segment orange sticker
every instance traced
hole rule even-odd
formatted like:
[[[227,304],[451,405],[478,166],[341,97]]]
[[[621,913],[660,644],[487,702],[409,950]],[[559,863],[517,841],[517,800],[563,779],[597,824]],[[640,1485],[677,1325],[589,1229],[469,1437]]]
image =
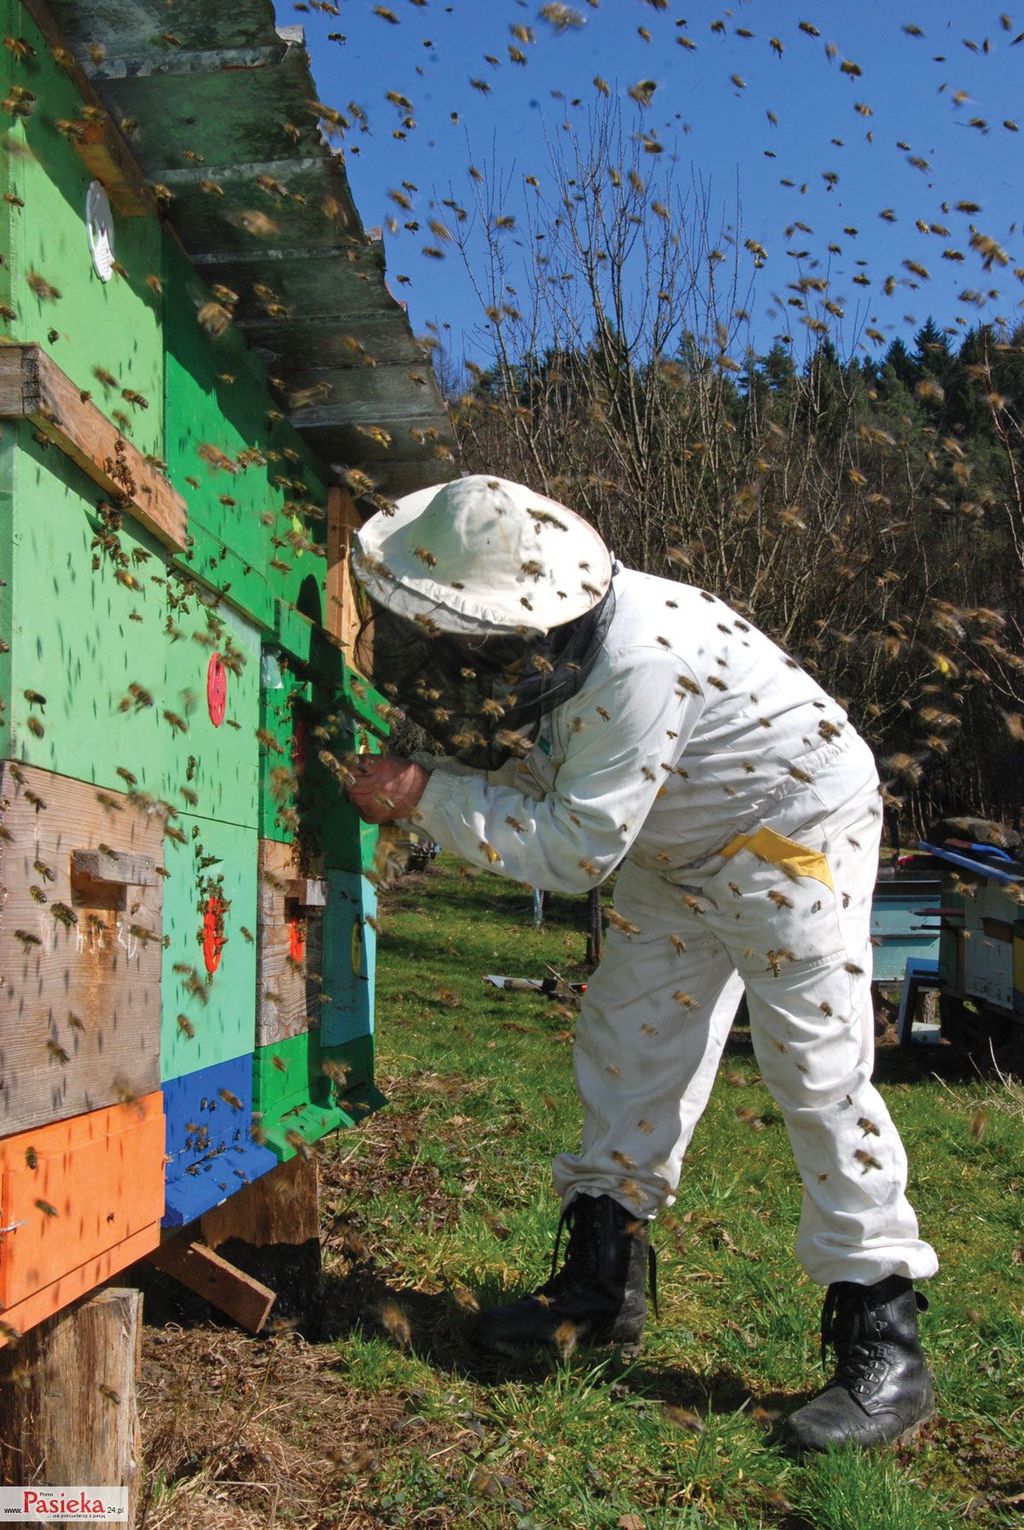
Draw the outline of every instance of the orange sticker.
[[[224,915],[227,904],[218,894],[211,894],[208,898],[204,909],[202,946],[205,967],[208,973],[214,973],[219,966],[222,949],[227,940],[224,934]]]

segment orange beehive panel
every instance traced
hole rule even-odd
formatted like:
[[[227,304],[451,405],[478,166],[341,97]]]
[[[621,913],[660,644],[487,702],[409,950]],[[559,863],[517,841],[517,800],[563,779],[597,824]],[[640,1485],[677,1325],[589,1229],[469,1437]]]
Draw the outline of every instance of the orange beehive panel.
[[[163,818],[127,796],[8,760],[0,765],[0,889],[0,1132],[8,1133],[102,1108],[124,1097],[141,1095],[159,1084]]]
[[[258,984],[257,1047],[283,1041],[320,1024],[322,954],[322,918],[326,895],[326,881],[321,877],[300,875],[297,845],[261,839],[258,929]]]
[[[3,1324],[21,1332],[68,1305],[158,1245],[164,1204],[164,1125],[162,1095],[159,1090],[141,1098],[0,1139],[0,1301]]]

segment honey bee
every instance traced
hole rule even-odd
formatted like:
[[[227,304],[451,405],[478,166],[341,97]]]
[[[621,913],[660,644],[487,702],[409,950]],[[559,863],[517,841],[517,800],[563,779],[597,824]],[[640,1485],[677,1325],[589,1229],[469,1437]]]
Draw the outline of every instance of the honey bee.
[[[310,1161],[313,1155],[310,1145],[296,1129],[289,1129],[285,1135],[285,1140],[304,1161]]]
[[[883,1166],[881,1162],[869,1152],[863,1149],[856,1149],[853,1156],[857,1161],[863,1165],[862,1173],[866,1173],[872,1169],[881,1169]]]
[[[880,1131],[877,1125],[865,1116],[861,1116],[857,1123],[865,1135],[881,1135]]]
[[[388,1300],[381,1304],[379,1311],[380,1321],[389,1335],[400,1348],[407,1349],[412,1345],[412,1329],[406,1314],[396,1302]]]
[[[59,1214],[57,1208],[48,1201],[39,1197],[34,1203],[37,1209],[41,1211],[46,1216],[50,1218],[56,1218]]]
[[[32,290],[41,301],[55,301],[60,299],[62,295],[60,291],[37,271],[33,270],[28,273],[27,279],[28,284]]]
[[[613,909],[605,909],[605,915],[610,925],[627,935],[639,935],[641,932],[640,928]]]

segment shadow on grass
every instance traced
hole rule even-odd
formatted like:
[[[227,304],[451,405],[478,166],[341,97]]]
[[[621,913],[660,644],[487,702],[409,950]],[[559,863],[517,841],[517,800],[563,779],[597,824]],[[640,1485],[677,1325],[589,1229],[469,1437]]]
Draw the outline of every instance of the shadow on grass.
[[[461,1305],[454,1291],[434,1293],[390,1286],[370,1260],[355,1264],[347,1274],[327,1276],[322,1334],[325,1340],[340,1340],[352,1335],[389,1338],[397,1347],[436,1370],[490,1385],[512,1382],[540,1381],[567,1362],[539,1347],[516,1359],[488,1354],[473,1341],[474,1312]],[[732,1415],[741,1410],[759,1410],[769,1419],[796,1406],[807,1395],[780,1391],[755,1395],[740,1376],[726,1367],[700,1374],[682,1363],[678,1365],[621,1360],[613,1348],[580,1346],[570,1362],[606,1363],[604,1377],[611,1388],[698,1414]],[[506,1288],[491,1282],[478,1291],[482,1307],[517,1300],[528,1287]]]

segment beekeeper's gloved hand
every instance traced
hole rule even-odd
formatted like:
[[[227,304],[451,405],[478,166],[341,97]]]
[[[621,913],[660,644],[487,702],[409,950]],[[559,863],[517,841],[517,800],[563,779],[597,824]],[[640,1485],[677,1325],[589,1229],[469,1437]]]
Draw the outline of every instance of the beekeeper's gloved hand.
[[[366,754],[358,757],[352,768],[356,780],[345,789],[349,798],[362,818],[371,823],[382,823],[409,817],[417,805],[429,779],[429,772],[415,762],[395,756]]]

